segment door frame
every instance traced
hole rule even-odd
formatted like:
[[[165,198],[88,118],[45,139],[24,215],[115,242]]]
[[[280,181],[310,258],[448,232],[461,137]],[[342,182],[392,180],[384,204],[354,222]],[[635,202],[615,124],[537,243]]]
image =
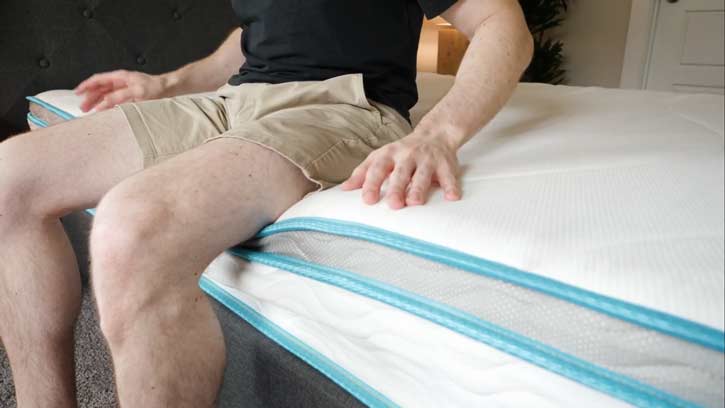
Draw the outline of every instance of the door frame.
[[[655,34],[657,19],[661,0],[632,0],[629,24],[620,84],[620,88],[637,89],[646,89],[650,63]]]

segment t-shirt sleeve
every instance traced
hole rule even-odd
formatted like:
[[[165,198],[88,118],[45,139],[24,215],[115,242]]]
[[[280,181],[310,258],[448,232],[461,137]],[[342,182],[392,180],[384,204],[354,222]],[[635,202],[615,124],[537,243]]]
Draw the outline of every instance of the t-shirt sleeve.
[[[417,0],[423,10],[425,14],[428,19],[432,19],[438,16],[449,8],[459,0]]]

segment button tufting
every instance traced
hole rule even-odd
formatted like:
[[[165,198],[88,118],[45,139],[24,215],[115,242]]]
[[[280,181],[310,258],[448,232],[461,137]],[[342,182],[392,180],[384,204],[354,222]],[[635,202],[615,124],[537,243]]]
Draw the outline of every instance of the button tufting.
[[[89,19],[93,18],[93,12],[89,9],[84,9],[82,12],[83,17]]]
[[[46,69],[45,68],[50,68],[50,61],[44,57],[43,57],[39,59],[38,62],[39,67]]]
[[[172,14],[172,18],[177,21],[181,19],[181,15],[178,10],[174,10]]]
[[[141,56],[138,56],[136,59],[137,64],[141,65],[145,65],[147,61],[146,61],[145,57]]]

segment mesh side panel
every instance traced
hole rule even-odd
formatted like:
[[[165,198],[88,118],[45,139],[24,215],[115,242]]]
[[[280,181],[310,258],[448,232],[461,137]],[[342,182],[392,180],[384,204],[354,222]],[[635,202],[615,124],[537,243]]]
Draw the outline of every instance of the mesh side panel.
[[[634,325],[548,295],[430,261],[393,249],[363,241],[316,232],[302,231],[275,234],[253,243],[254,249],[302,259],[318,264],[341,269],[400,288],[432,300],[458,309],[481,319],[543,343],[584,360],[630,377],[691,401],[708,406],[723,407],[725,361],[722,353],[651,330]]]

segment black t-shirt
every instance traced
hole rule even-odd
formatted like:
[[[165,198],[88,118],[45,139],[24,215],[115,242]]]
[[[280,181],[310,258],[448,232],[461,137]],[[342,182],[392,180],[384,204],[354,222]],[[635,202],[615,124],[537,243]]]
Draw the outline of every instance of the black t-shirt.
[[[247,60],[238,73],[229,80],[232,85],[254,82],[278,83],[294,81],[323,80],[350,73],[363,73],[366,97],[394,108],[407,118],[418,97],[415,81],[417,52],[424,12],[429,18],[438,16],[458,0],[232,0],[232,4],[243,29],[242,50]]]

